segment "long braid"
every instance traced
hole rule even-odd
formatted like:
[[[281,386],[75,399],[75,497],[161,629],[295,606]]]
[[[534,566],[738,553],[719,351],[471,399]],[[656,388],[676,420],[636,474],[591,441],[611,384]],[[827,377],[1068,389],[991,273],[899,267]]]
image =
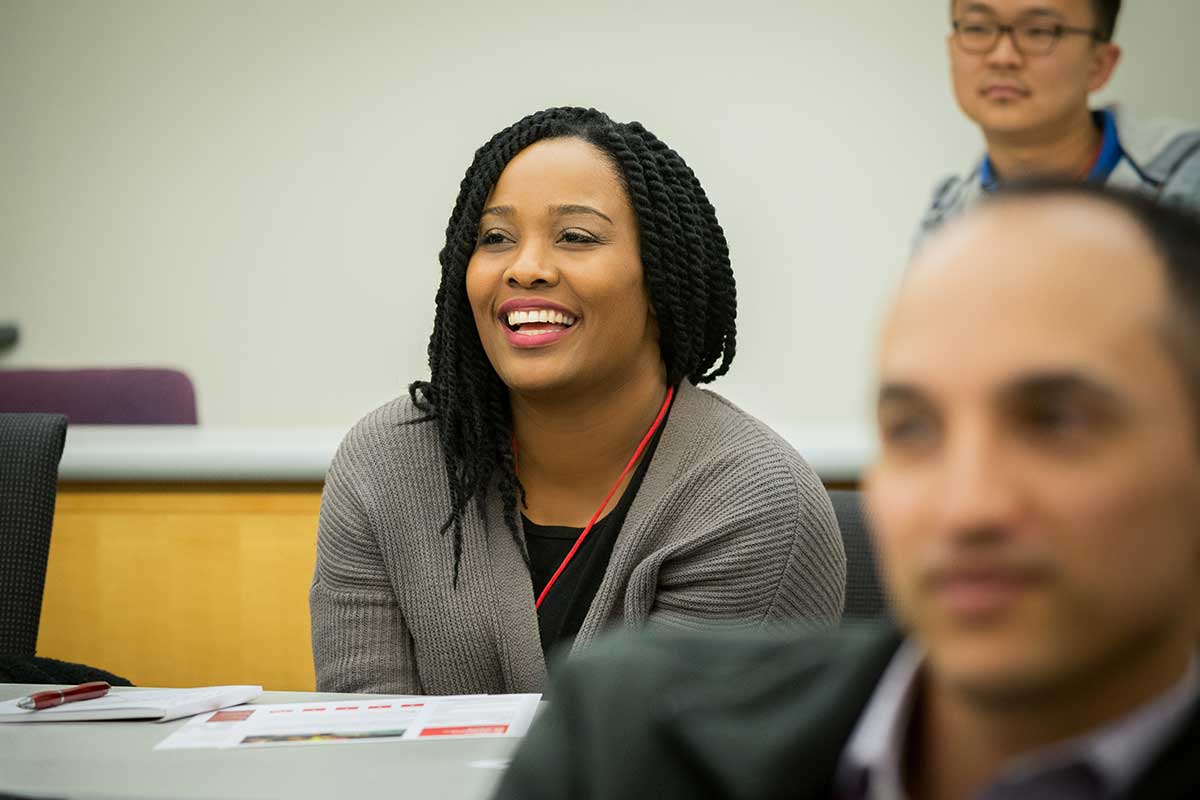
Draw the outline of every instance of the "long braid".
[[[595,109],[565,107],[535,112],[495,135],[477,151],[462,181],[439,257],[442,276],[436,299],[436,316],[428,350],[431,379],[410,384],[412,401],[437,427],[445,462],[451,508],[441,531],[453,536],[454,578],[456,584],[462,555],[463,519],[472,500],[484,518],[488,490],[500,493],[504,524],[529,560],[519,535],[518,509],[525,499],[511,448],[512,420],[508,391],[486,358],[466,293],[466,268],[475,249],[483,206],[507,164],[522,150],[541,139],[576,136],[604,151],[617,169],[638,221],[642,261],[647,289],[660,331],[660,348],[671,385],[686,377],[695,383],[707,383],[728,371],[736,348],[736,292],[725,235],[703,188],[683,159],[638,122],[619,124]]]

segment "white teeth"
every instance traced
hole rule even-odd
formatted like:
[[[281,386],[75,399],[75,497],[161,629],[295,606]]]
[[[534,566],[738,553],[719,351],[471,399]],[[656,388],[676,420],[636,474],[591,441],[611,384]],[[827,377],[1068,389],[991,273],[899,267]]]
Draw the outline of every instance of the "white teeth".
[[[557,324],[569,327],[576,323],[576,318],[571,315],[556,310],[542,309],[522,310],[508,312],[506,316],[507,324],[513,327],[529,323],[546,323]]]

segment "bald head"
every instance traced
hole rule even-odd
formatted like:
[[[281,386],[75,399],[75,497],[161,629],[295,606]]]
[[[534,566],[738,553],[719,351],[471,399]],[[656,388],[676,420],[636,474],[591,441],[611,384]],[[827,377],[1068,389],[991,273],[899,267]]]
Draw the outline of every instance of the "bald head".
[[[1157,250],[1128,214],[1094,199],[1050,196],[1030,199],[998,201],[949,225],[919,251],[900,290],[884,332],[881,351],[891,374],[943,366],[957,372],[972,364],[992,370],[1049,369],[1071,365],[1104,374],[1119,364],[1146,358],[1153,351],[1163,361],[1168,354],[1154,335],[1169,311],[1168,280]]]
[[[1131,309],[1137,304],[1166,302],[1165,275],[1157,249],[1134,220],[1118,208],[1091,197],[1066,197],[1052,195],[1029,198],[1001,198],[960,219],[953,220],[917,252],[896,302],[895,310],[924,295],[953,292],[958,300],[999,291],[1038,295],[1044,292],[1095,295],[1097,300],[1113,300],[1113,290],[1128,301],[1121,306]]]

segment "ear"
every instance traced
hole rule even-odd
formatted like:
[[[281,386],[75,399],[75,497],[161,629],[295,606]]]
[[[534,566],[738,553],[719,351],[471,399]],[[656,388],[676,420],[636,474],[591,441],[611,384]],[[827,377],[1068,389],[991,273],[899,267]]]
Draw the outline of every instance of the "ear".
[[[1119,45],[1110,42],[1098,44],[1095,50],[1090,70],[1088,88],[1089,93],[1099,91],[1109,82],[1122,56],[1122,51]]]

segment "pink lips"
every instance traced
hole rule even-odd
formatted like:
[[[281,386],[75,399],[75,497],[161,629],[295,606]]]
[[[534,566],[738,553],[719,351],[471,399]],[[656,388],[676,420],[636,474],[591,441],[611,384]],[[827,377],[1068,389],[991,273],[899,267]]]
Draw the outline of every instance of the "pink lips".
[[[1001,610],[1013,601],[1022,584],[1013,581],[996,578],[957,578],[946,581],[941,587],[939,592],[946,606],[954,613],[966,616],[974,616],[993,613]]]
[[[554,344],[572,333],[579,323],[580,314],[560,304],[543,298],[511,298],[502,304],[498,310],[497,323],[512,346],[519,349],[533,349],[545,347]],[[557,311],[574,318],[576,323],[566,328],[555,326],[543,330],[539,327],[548,323],[525,323],[522,328],[533,333],[519,333],[511,329],[507,323],[507,317],[510,312],[540,310]]]
[[[989,99],[1004,101],[1011,101],[1021,99],[1028,96],[1029,92],[1018,87],[1010,85],[994,85],[983,88],[981,94]]]
[[[562,328],[555,330],[548,330],[544,333],[528,334],[521,334],[512,330],[506,325],[500,323],[503,330],[510,344],[516,348],[527,349],[544,347],[555,343],[574,331],[574,325],[570,328]]]
[[[1005,611],[1027,591],[1039,583],[1041,576],[1035,573],[1019,570],[993,569],[954,570],[939,577],[934,586],[937,598],[952,615],[967,618],[988,617]]]

